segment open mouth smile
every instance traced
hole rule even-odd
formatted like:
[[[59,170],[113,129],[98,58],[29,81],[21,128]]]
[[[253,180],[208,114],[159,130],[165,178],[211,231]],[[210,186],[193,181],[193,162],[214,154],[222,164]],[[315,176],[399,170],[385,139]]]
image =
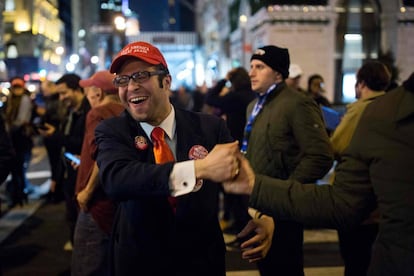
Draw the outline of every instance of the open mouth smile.
[[[129,99],[129,102],[133,104],[139,104],[143,102],[147,99],[149,98],[145,96],[138,96],[140,97],[136,97]]]

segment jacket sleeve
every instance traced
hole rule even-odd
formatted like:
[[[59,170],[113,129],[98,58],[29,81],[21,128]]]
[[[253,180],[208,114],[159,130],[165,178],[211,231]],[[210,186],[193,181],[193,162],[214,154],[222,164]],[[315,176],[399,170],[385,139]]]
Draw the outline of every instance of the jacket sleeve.
[[[375,199],[371,183],[370,184],[369,173],[367,166],[363,161],[347,156],[340,165],[337,171],[336,178],[334,185],[325,185],[309,184],[305,185],[293,179],[283,180],[272,178],[262,175],[257,175],[253,192],[250,198],[250,206],[260,210],[264,213],[272,216],[276,219],[285,219],[297,221],[309,227],[317,227],[343,229],[350,228],[362,222],[376,206]]]
[[[300,148],[303,153],[297,166],[291,175],[291,177],[303,183],[309,182],[313,182],[323,177],[329,170],[332,166],[333,162],[333,153],[329,138],[324,126],[320,109],[312,100],[301,98],[292,113],[292,117],[290,118],[294,136]]]
[[[108,119],[103,121],[96,127],[95,132],[96,142],[98,146],[97,162],[99,169],[99,174],[101,181],[103,187],[108,196],[114,200],[124,200],[135,199],[144,196],[165,196],[170,194],[168,183],[170,174],[174,163],[171,162],[160,165],[155,165],[154,161],[151,162],[152,150],[152,145],[148,143],[148,147],[142,150],[136,149],[134,145],[134,137],[126,132],[130,129],[120,121]],[[148,142],[149,138],[145,137]]]

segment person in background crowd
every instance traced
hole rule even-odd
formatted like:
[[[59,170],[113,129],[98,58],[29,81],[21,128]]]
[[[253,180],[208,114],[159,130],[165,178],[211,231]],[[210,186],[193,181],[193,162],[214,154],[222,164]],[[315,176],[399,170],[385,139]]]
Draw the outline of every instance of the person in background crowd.
[[[331,107],[331,104],[327,98],[323,95],[325,92],[324,84],[324,80],[322,76],[318,74],[313,74],[315,75],[311,75],[308,79],[308,86],[307,91],[308,95],[312,97],[316,102],[319,105],[330,107]]]
[[[176,91],[172,91],[172,94],[170,99],[172,104],[178,108],[179,108],[187,110],[192,110],[194,105],[193,97],[188,89],[185,85],[180,85]]]
[[[73,166],[70,161],[64,157],[64,152],[68,152],[76,155],[80,155],[85,131],[86,114],[90,109],[90,105],[79,84],[80,78],[77,74],[65,74],[56,81],[56,90],[59,95],[59,99],[68,111],[66,118],[61,130],[50,124],[45,124],[46,128],[45,130],[40,129],[39,132],[42,135],[47,137],[56,136],[56,141],[61,141],[62,145],[61,161],[59,164],[59,174],[62,178],[62,186],[66,204],[66,217],[70,231],[70,238],[69,242],[65,244],[64,249],[68,251],[72,249],[74,231],[77,217],[77,205],[75,197],[75,188],[77,173],[76,166]]]
[[[197,112],[208,112],[207,109],[208,109],[206,105],[205,104],[205,98],[208,91],[208,88],[206,82],[202,82],[204,83],[200,86],[197,86],[195,90],[193,92],[193,107],[192,111]]]
[[[95,140],[95,129],[98,123],[105,119],[119,115],[124,109],[117,94],[118,92],[113,83],[114,75],[106,70],[97,72],[88,79],[82,80],[79,83],[84,90],[92,106],[91,110],[87,114],[85,134],[82,147],[81,160],[78,170],[75,193],[79,208],[78,218],[76,224],[74,238],[74,246],[71,269],[72,275],[105,275],[107,271],[107,264],[109,248],[109,239],[115,213],[116,209],[116,204],[107,197],[100,183],[98,176],[98,168],[95,161],[97,148]],[[99,95],[100,100],[99,104],[92,104],[90,98],[91,95]]]
[[[289,75],[286,79],[285,81],[288,86],[300,92],[301,92],[305,93],[306,91],[300,86],[300,82],[302,77],[303,72],[301,68],[298,64],[290,64],[289,69]]]
[[[4,117],[0,116],[0,185],[5,181],[10,172],[14,165],[15,152],[14,152],[10,138],[6,130],[3,118]]]
[[[15,165],[16,160],[16,156],[10,139],[9,135],[6,130],[3,115],[2,117],[0,113],[0,186],[1,186]],[[0,201],[0,215],[2,214],[1,207],[1,198]],[[1,265],[0,270],[1,272]]]
[[[320,109],[311,98],[287,86],[284,80],[288,77],[290,61],[288,49],[270,45],[258,48],[251,57],[249,73],[253,91],[257,93],[257,100],[250,103],[247,110],[248,118],[241,150],[249,161],[256,173],[268,178],[294,179],[301,183],[305,183],[322,178],[329,170],[333,163],[333,155],[328,136],[325,130]],[[261,275],[303,275],[303,225],[294,221],[281,219],[275,222],[276,227],[274,232],[272,245],[265,259],[257,262]],[[242,253],[245,258],[249,257],[246,253]],[[242,244],[243,249],[249,244]],[[261,215],[257,217],[267,217]]]
[[[16,158],[15,154],[10,137],[6,130],[5,124],[3,116],[0,115],[0,185],[4,182],[14,166],[15,166],[15,158]]]
[[[94,90],[93,88],[84,89],[85,96],[86,96],[88,100],[91,107],[92,108],[97,106],[100,105],[103,100],[105,96],[105,92],[100,88],[95,86]],[[84,88],[86,87],[84,86],[80,85]],[[85,82],[85,80],[82,81]]]
[[[44,101],[44,111],[41,112],[40,121],[35,126],[39,134],[39,129],[43,130],[48,128],[44,124],[50,124],[58,130],[61,130],[64,119],[67,111],[59,100],[59,95],[56,91],[56,86],[54,82],[46,80],[41,83],[41,89]],[[58,140],[60,136],[54,135],[49,136],[43,136],[43,140],[48,156],[51,172],[51,179],[50,190],[48,196],[52,202],[60,202],[63,198],[62,184],[58,182],[60,178],[59,173],[59,164],[61,160],[61,156],[62,146],[61,141]]]
[[[33,137],[34,131],[31,122],[33,106],[29,93],[25,88],[25,82],[21,77],[16,77],[11,79],[10,97],[6,109],[6,127],[10,135],[13,147],[16,153],[16,164],[13,168],[11,173],[12,177],[11,181],[8,185],[7,189],[10,196],[9,208],[18,204],[21,205],[27,201],[29,193],[33,192],[33,188],[26,176],[26,173],[31,160],[33,144]]]
[[[218,219],[218,199],[219,185],[210,182],[223,182],[234,177],[238,174],[238,165],[234,156],[239,150],[237,142],[230,143],[232,139],[224,121],[212,115],[178,109],[171,105],[169,98],[171,79],[166,62],[161,52],[149,43],[139,41],[128,44],[120,51],[111,64],[110,72],[117,74],[113,82],[119,90],[120,99],[126,110],[121,116],[102,121],[96,128],[95,134],[98,147],[97,160],[102,185],[109,198],[119,202],[111,237],[110,266],[110,275],[206,275],[225,275],[225,246]],[[271,234],[257,230],[256,239],[266,241]],[[262,251],[262,246],[251,250]]]
[[[366,107],[372,102],[385,94],[385,90],[388,86],[390,82],[390,73],[383,63],[376,61],[368,61],[359,69],[356,75],[356,80],[355,89],[357,101],[352,103],[347,106],[347,111],[331,137],[331,141],[336,158],[340,159],[351,140],[355,130]],[[372,247],[378,232],[378,212],[374,211],[370,216],[370,218],[364,221],[361,225],[357,226],[351,230],[339,230],[338,235],[341,255],[344,261],[345,267],[345,276],[351,276],[366,275],[371,257]],[[367,145],[371,141],[366,141]]]
[[[311,227],[334,228],[344,230],[359,226],[367,218],[371,212],[378,208],[380,217],[378,235],[375,240],[367,276],[383,276],[394,275],[409,276],[414,275],[414,206],[414,162],[410,162],[414,154],[414,72],[403,84],[403,85],[385,94],[368,105],[363,113],[350,142],[342,155],[341,160],[336,169],[336,175],[333,185],[303,184],[294,179],[286,180],[266,177],[259,172],[254,172],[247,159],[240,155],[241,169],[237,178],[223,184],[227,191],[237,193],[250,194],[250,206],[276,218],[276,230],[281,219],[291,219]]]
[[[227,125],[233,138],[239,141],[240,146],[243,138],[244,129],[246,122],[246,109],[249,103],[255,99],[255,94],[252,90],[249,76],[247,71],[242,67],[238,67],[230,70],[224,79],[220,80],[211,88],[207,91],[205,102],[210,106],[220,109],[226,120]],[[250,219],[248,212],[248,197],[244,196],[229,194],[224,193],[224,212],[223,219],[231,224],[223,229],[224,233],[237,234],[242,230]],[[225,86],[229,82],[229,87]]]
[[[386,92],[390,91],[398,87],[399,85],[399,77],[400,71],[398,67],[396,65],[395,58],[391,50],[389,50],[385,52],[381,51],[378,54],[378,61],[384,64],[390,72],[391,74],[391,78],[389,86],[385,89]]]

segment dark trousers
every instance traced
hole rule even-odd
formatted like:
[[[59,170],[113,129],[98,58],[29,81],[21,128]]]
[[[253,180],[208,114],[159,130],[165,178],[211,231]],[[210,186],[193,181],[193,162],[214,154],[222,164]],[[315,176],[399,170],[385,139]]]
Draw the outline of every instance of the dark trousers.
[[[22,205],[27,199],[27,194],[31,186],[26,176],[27,171],[30,163],[33,144],[31,137],[27,136],[22,133],[22,128],[13,128],[10,133],[12,142],[16,155],[16,161],[11,171],[12,179],[7,188],[11,201],[9,204],[11,207],[17,204]]]
[[[74,242],[74,246],[72,254],[71,267],[71,272],[73,276],[78,275],[80,276],[85,275],[100,275],[102,276],[109,275],[108,264],[109,259],[108,255],[109,251],[109,242],[110,236],[101,229],[93,218],[91,214],[81,211],[80,210],[75,229]]]
[[[55,188],[54,192],[50,192],[48,196],[50,201],[55,202],[60,202],[64,197],[62,184],[64,171],[63,173],[62,169],[61,162],[64,162],[61,160],[62,156],[62,147],[60,142],[53,136],[50,138],[44,137],[44,144],[46,148],[50,165],[51,171],[51,180],[55,182]]]
[[[271,247],[265,259],[258,262],[258,266],[261,276],[279,276],[277,275],[286,276],[286,275],[293,276],[304,276],[303,265],[303,225],[290,221],[283,221],[277,220],[275,223],[275,229]]]
[[[74,237],[75,227],[78,214],[78,210],[77,203],[75,196],[75,187],[76,183],[77,171],[73,170],[70,164],[66,161],[67,165],[65,176],[67,176],[63,180],[63,192],[65,200],[66,206],[66,219],[69,227],[70,233],[70,239],[73,245]]]
[[[338,235],[341,255],[344,261],[345,267],[345,276],[366,276],[367,274],[372,252],[372,247],[377,235],[378,231],[378,224],[362,224],[349,231],[338,231]]]

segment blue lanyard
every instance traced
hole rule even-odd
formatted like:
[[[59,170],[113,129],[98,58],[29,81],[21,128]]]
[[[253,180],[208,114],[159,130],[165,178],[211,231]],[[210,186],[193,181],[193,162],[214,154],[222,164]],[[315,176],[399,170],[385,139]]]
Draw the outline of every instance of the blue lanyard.
[[[254,120],[261,111],[262,110],[268,95],[270,94],[270,92],[274,90],[277,84],[273,84],[266,92],[265,94],[261,95],[258,96],[258,100],[255,105],[250,115],[245,127],[243,141],[242,140],[241,150],[242,154],[246,154],[247,150],[248,142],[249,138],[252,128]]]

